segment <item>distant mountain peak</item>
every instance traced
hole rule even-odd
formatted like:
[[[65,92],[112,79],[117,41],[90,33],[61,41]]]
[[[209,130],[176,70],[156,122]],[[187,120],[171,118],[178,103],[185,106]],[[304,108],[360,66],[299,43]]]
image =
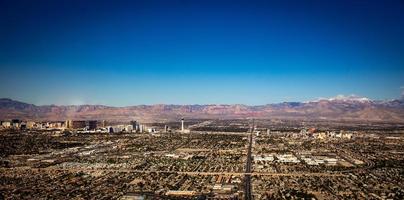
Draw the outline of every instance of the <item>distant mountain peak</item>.
[[[3,102],[8,102],[15,101],[9,98],[0,98],[0,101]]]
[[[0,98],[0,108],[6,108],[22,109],[26,109],[26,108],[34,106],[34,105],[18,101],[8,98]]]
[[[357,95],[353,95],[354,94],[350,95],[338,95],[334,97],[328,98],[319,98],[318,100],[312,101],[311,102],[327,101],[338,102],[352,102],[367,103],[372,102],[372,100],[366,97],[362,97]]]

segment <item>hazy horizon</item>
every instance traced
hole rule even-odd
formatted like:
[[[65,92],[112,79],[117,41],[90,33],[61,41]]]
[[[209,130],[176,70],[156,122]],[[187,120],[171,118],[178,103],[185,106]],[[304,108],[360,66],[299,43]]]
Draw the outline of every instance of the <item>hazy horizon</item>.
[[[104,104],[90,104],[86,103],[78,104],[57,104],[53,103],[47,104],[36,104],[31,102],[27,102],[22,100],[5,97],[0,97],[0,99],[9,99],[13,101],[16,101],[29,104],[32,104],[36,106],[47,106],[51,105],[62,106],[69,106],[90,105],[96,105],[112,107],[122,107],[139,106],[168,105],[235,105],[256,106],[260,106],[269,104],[288,103],[295,103],[293,102],[303,103],[314,102],[322,100],[344,100],[342,99],[349,100],[349,99],[354,100],[367,99],[371,101],[388,101],[404,99],[404,95],[402,93],[400,97],[399,97],[391,99],[373,99],[362,96],[354,95],[355,94],[348,95],[344,95],[340,94],[332,97],[320,97],[313,99],[305,101],[291,101],[271,102],[263,104],[256,104],[234,103],[198,103],[186,104],[166,103],[144,104],[139,104],[123,105],[119,106]]]

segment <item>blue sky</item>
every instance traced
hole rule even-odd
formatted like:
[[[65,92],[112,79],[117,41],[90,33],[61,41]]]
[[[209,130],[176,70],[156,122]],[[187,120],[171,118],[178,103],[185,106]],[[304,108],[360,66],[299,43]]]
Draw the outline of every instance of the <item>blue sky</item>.
[[[375,99],[390,99],[399,97],[401,88],[404,84],[404,3],[398,0],[378,1],[193,1],[73,1],[69,0],[52,1],[10,1],[0,1],[0,67],[2,75],[0,82],[0,96],[38,104],[102,104],[118,106],[161,103],[170,104],[231,104],[236,103],[253,105],[289,101],[304,101],[341,94],[354,94]]]

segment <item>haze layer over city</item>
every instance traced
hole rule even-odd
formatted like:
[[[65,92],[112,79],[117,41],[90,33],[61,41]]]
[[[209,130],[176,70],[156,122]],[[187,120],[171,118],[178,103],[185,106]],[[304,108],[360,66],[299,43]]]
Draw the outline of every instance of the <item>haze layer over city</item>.
[[[123,200],[164,199],[362,199],[404,199],[404,2],[399,0],[380,1],[314,0],[261,1],[193,0],[149,1],[109,0],[86,1],[72,0],[2,0],[0,4],[0,67],[2,75],[0,82],[0,199],[116,199]]]

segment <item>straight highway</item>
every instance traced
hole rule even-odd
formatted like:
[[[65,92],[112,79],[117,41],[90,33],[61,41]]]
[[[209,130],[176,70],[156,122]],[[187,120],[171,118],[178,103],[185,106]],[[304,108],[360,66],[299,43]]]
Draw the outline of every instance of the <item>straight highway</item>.
[[[245,193],[244,191],[245,200],[250,200],[252,199],[251,188],[251,166],[252,158],[251,154],[252,146],[252,133],[250,133],[249,140],[246,165],[244,182],[245,186]]]

